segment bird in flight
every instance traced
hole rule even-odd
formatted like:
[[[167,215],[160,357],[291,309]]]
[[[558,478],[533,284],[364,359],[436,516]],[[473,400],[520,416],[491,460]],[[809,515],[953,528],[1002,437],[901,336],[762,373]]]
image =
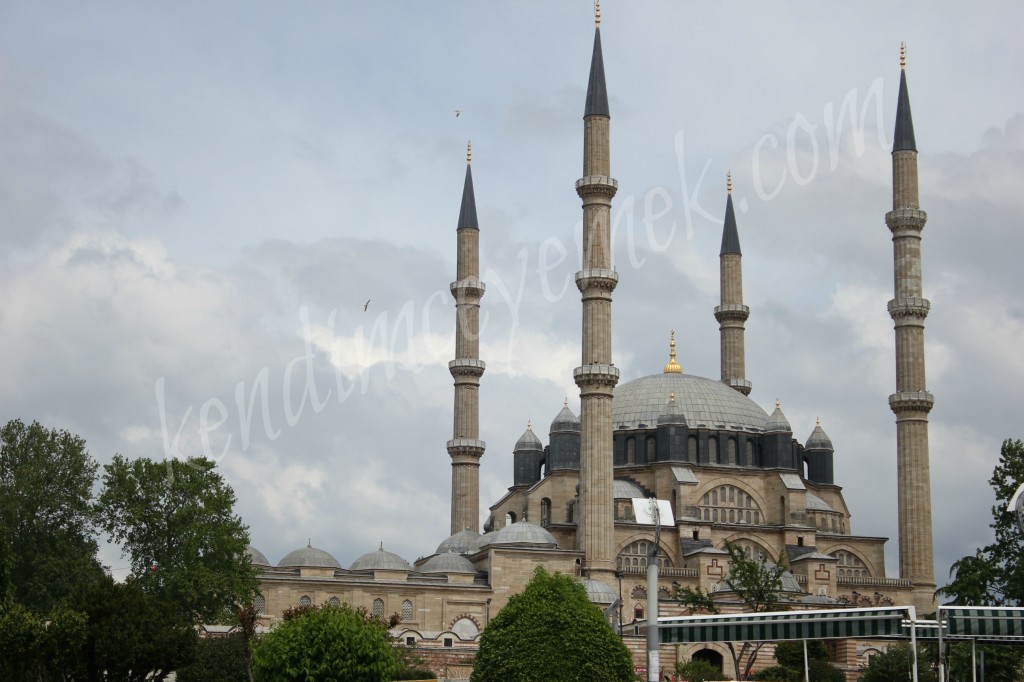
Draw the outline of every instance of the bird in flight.
[[[370,304],[370,299],[368,299],[364,305],[364,312],[368,310],[369,302]]]
[[[455,116],[458,117],[460,116],[463,110],[461,109],[456,109],[455,112]]]

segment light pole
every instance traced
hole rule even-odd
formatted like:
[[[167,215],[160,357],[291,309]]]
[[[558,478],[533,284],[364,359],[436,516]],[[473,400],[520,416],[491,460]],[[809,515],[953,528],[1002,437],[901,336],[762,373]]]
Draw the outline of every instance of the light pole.
[[[621,640],[623,636],[622,627],[623,600],[622,599],[622,580],[624,576],[624,571],[620,565],[615,572],[616,577],[618,581],[619,596],[618,615],[618,632]]]

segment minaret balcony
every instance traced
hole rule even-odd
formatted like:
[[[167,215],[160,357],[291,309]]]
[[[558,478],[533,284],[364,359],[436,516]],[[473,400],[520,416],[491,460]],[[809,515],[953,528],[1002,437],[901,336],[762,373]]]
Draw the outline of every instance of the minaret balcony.
[[[932,394],[926,390],[920,391],[898,392],[889,396],[889,404],[892,411],[897,414],[910,411],[927,413],[932,409],[934,402],[934,398]]]
[[[612,291],[616,287],[618,280],[617,272],[611,269],[601,268],[592,268],[578,271],[575,276],[576,285],[581,292],[583,292],[591,287],[595,287],[609,291]]]
[[[486,443],[480,439],[457,438],[447,441],[447,450],[449,454],[453,459],[457,458],[475,460],[481,458],[486,448]]]
[[[752,389],[752,385],[749,380],[732,378],[722,382],[745,395],[749,395]]]
[[[576,191],[581,198],[587,196],[596,194],[611,197],[617,192],[618,183],[616,179],[608,176],[599,175],[601,176],[586,176],[579,179],[575,182]]]
[[[930,301],[924,298],[914,297],[900,297],[889,301],[887,305],[889,313],[894,321],[907,318],[917,318],[923,323],[924,318],[928,315],[930,308]]]
[[[885,219],[887,225],[893,233],[894,238],[898,236],[909,236],[901,233],[922,231],[927,220],[927,213],[921,209],[915,208],[901,208],[886,212]]]
[[[450,283],[450,290],[452,294],[456,299],[460,298],[460,294],[465,297],[472,297],[481,298],[487,289],[485,283],[477,279],[464,279]]]
[[[736,320],[745,321],[749,316],[749,307],[743,304],[724,304],[715,307],[714,312],[715,317],[720,323],[724,320]]]
[[[614,387],[618,382],[620,375],[619,369],[613,365],[597,364],[590,364],[577,367],[573,372],[574,380],[578,386],[591,385]]]
[[[486,366],[485,362],[476,358],[458,358],[448,362],[449,372],[454,376],[466,375],[479,377],[484,373]]]

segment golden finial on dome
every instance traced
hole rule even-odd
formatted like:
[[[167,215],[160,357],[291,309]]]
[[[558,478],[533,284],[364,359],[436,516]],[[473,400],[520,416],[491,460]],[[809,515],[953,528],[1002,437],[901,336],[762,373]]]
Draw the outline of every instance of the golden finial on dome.
[[[528,423],[527,430],[532,430],[532,421],[528,419]]]
[[[816,420],[816,427],[820,427],[820,417],[817,417]]]
[[[597,28],[599,28],[601,19],[600,4],[600,0],[595,0],[595,24]]]
[[[466,156],[467,160],[467,164],[471,164],[472,155],[471,146],[471,141],[467,141],[467,154]]]
[[[901,42],[900,51],[900,63],[901,69],[905,69],[906,61],[906,47],[905,42]]]
[[[664,369],[664,373],[682,373],[682,368],[678,363],[676,359],[676,347],[674,330],[672,330],[670,340],[670,358]]]
[[[563,407],[566,408],[568,407],[568,400],[567,395],[563,403]]]
[[[672,392],[670,394],[670,402],[675,402],[675,394],[676,393]]]
[[[727,171],[727,193],[731,195],[732,189],[732,184],[731,171]]]

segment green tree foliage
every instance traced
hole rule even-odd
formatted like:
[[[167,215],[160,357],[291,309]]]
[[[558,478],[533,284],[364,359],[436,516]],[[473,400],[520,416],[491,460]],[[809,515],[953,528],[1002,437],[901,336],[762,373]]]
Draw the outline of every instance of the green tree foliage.
[[[891,682],[910,679],[912,667],[912,651],[909,645],[903,644],[892,644],[885,651],[871,656],[868,666],[863,669],[863,673],[860,678],[860,682]],[[918,682],[937,682],[938,678],[934,665],[930,662],[934,659],[919,648],[918,653]]]
[[[0,604],[17,601],[37,614],[45,614],[61,600],[101,575],[102,569],[97,560],[92,492],[97,467],[81,438],[62,430],[48,429],[36,422],[27,425],[16,418],[0,428],[0,549]]]
[[[570,576],[548,573],[539,566],[522,593],[512,596],[507,604],[490,623],[482,636],[471,680],[475,682],[505,682],[509,680],[547,682],[577,681],[596,682],[632,682],[635,678],[630,653],[605,619],[601,611],[590,602],[582,585]]]
[[[693,659],[685,663],[677,663],[675,669],[677,678],[691,682],[704,682],[724,680],[728,679],[724,675],[716,666],[705,660],[697,659]]]
[[[778,664],[755,675],[755,680],[789,680],[796,682],[804,681],[804,657],[802,641],[785,641],[776,643],[775,658]],[[808,674],[813,682],[844,682],[845,678],[843,672],[829,662],[827,648],[822,641],[807,641]]]
[[[976,663],[978,667],[978,679],[983,679],[987,682],[1017,682],[1024,678],[1024,670],[1022,670],[1022,656],[1019,647],[1002,645],[985,645],[978,643],[976,653]],[[972,656],[971,645],[968,641],[950,644],[947,662],[950,680],[962,679],[971,680]]]
[[[236,499],[233,491],[216,471],[213,461],[202,458],[191,458],[184,462],[173,460],[158,462],[146,459],[127,460],[119,455],[104,467],[103,490],[99,498],[101,527],[119,544],[131,563],[131,574],[145,590],[175,605],[190,619],[216,623],[225,612],[234,613],[239,605],[249,603],[257,587],[256,574],[246,550],[249,540],[247,528],[233,510]]]
[[[178,682],[249,682],[248,664],[250,644],[242,632],[233,632],[225,636],[201,638],[198,643],[194,662],[177,671],[176,678]]]
[[[389,680],[398,667],[398,660],[391,644],[386,622],[367,616],[365,610],[354,610],[346,604],[341,606],[326,605],[308,609],[285,620],[258,641],[254,648],[252,658],[253,675],[257,682],[318,682],[322,680],[334,680],[350,682],[381,682]]]

